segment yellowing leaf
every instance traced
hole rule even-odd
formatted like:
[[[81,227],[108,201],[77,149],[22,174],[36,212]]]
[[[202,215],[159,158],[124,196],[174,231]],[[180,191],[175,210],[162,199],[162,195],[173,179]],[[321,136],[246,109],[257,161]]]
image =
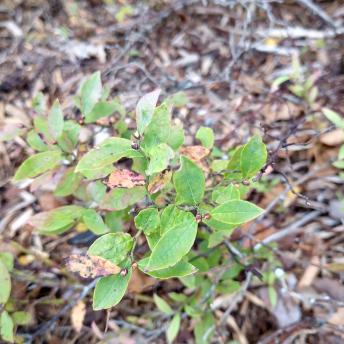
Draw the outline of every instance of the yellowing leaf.
[[[209,154],[210,150],[208,148],[198,145],[194,145],[196,146],[192,146],[182,147],[180,150],[180,154],[184,155],[194,162],[197,162],[201,160],[207,156]]]
[[[156,193],[164,188],[170,181],[172,177],[172,171],[166,170],[154,176],[150,181],[147,188],[149,193],[152,194]]]
[[[95,278],[101,276],[105,276],[117,274],[121,271],[120,267],[105,259],[97,256],[77,255],[72,255],[66,259],[66,266],[69,271],[78,273],[81,277],[86,278]]]
[[[106,183],[108,187],[112,188],[119,187],[128,188],[132,188],[135,186],[144,186],[145,184],[145,180],[144,176],[138,173],[131,171],[127,169],[117,169],[111,173],[107,182]]]

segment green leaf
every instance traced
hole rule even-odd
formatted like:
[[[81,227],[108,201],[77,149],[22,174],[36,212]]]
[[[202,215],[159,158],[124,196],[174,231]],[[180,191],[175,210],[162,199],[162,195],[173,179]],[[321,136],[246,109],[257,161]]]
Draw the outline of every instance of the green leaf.
[[[167,339],[168,343],[172,343],[174,341],[178,334],[180,328],[181,318],[179,313],[178,313],[176,314],[175,314],[170,323],[167,329],[166,334]]]
[[[68,153],[72,153],[78,143],[79,138],[80,128],[81,128],[79,124],[72,120],[71,120],[64,122],[64,128],[61,136],[57,138],[57,142],[61,149],[66,152]]]
[[[339,161],[335,161],[333,164],[334,167],[335,165],[335,167],[340,169],[344,169],[344,160],[337,160]]]
[[[144,138],[141,144],[142,149],[147,152],[152,148],[157,145],[161,143],[165,143],[170,146],[173,150],[177,150],[183,143],[184,139],[184,132],[182,128],[178,126],[171,126],[171,117],[170,110],[166,103],[164,103],[155,109],[153,116],[150,123],[146,128]]]
[[[344,158],[344,145],[342,145],[339,150],[338,154],[338,158],[339,160],[343,160]]]
[[[105,224],[101,216],[93,209],[84,209],[82,219],[85,224],[89,230],[90,230],[97,235],[101,235],[106,233],[109,232],[109,229]]]
[[[54,210],[39,213],[32,217],[29,221],[30,224],[44,234],[51,234],[62,233],[59,231],[66,231],[82,216],[83,208],[78,206],[71,205],[69,206],[65,206],[53,209]]]
[[[209,218],[211,219],[203,220],[203,222],[208,226],[213,229],[217,231],[223,231],[228,233],[229,236],[237,226],[236,224],[230,224],[219,221],[215,219],[214,218],[214,217]]]
[[[63,176],[59,182],[54,192],[54,195],[58,197],[63,197],[71,195],[76,191],[82,179],[81,175],[77,173],[74,173],[74,168],[70,168],[65,171],[65,172]]]
[[[32,106],[35,111],[39,114],[44,114],[46,110],[46,104],[44,96],[42,92],[38,92],[32,100]]]
[[[128,216],[127,211],[124,210],[120,211],[115,211],[107,212],[105,216],[105,223],[111,230],[111,232],[119,232],[123,231],[124,227],[124,222],[127,218]]]
[[[11,290],[11,282],[10,275],[7,268],[3,262],[4,261],[0,261],[0,304],[5,304],[9,298]]]
[[[249,141],[244,147],[241,153],[241,169],[244,178],[249,178],[254,176],[263,167],[266,162],[267,158],[267,149],[260,136],[253,136]]]
[[[241,224],[249,221],[257,217],[263,213],[263,209],[262,209],[251,203],[247,201],[239,200],[232,200],[218,206],[211,211],[211,217],[214,217],[214,219],[224,223],[231,224]]]
[[[99,256],[110,261],[115,264],[118,265],[126,259],[132,248],[134,240],[128,233],[109,233],[102,236],[95,241],[90,247],[87,252],[88,256],[89,255]]]
[[[184,156],[181,156],[181,166],[179,170],[174,173],[173,180],[177,195],[176,196],[176,203],[181,204],[196,205],[202,201],[204,195],[205,183],[205,179],[203,171],[193,162]]]
[[[174,205],[170,205],[163,209],[163,210],[161,214],[161,221],[160,226],[161,230],[161,234],[163,234],[176,227],[177,226],[181,226],[183,225],[185,221],[189,221],[189,220],[185,215],[185,211],[178,209],[178,207]]]
[[[128,286],[132,273],[132,269],[130,267],[126,276],[122,276],[121,274],[102,277],[97,283],[94,291],[93,298],[93,310],[97,310],[106,309],[116,306],[120,302],[124,295]]]
[[[218,159],[212,161],[210,167],[212,171],[216,172],[220,172],[226,169],[228,164],[228,160]]]
[[[207,344],[211,342],[215,328],[215,321],[213,316],[211,312],[206,312],[208,313],[202,314],[202,318],[197,322],[194,330],[195,334],[196,344]]]
[[[92,182],[87,185],[87,191],[91,196],[94,201],[98,204],[101,202],[106,193],[106,187],[102,182],[98,180],[99,181]]]
[[[80,93],[81,103],[81,111],[84,116],[87,116],[92,110],[94,106],[99,100],[101,97],[102,88],[101,81],[100,72],[98,71],[93,74],[85,81],[81,87]]]
[[[147,269],[151,271],[167,268],[173,266],[178,262],[189,252],[193,245],[197,234],[197,223],[192,213],[188,212],[183,212],[183,220],[178,223],[173,227],[163,234],[155,246],[152,251]]]
[[[61,156],[61,152],[55,150],[53,151],[48,151],[40,153],[33,155],[24,161],[17,170],[13,180],[16,182],[28,178],[33,178],[39,175],[52,169],[60,162],[62,158]]]
[[[27,135],[26,139],[31,148],[32,148],[37,151],[41,151],[39,152],[45,151],[49,148],[40,137],[34,130],[30,130]]]
[[[153,295],[154,301],[159,310],[164,313],[168,315],[172,315],[174,313],[172,309],[166,301],[156,294]]]
[[[3,310],[0,317],[0,332],[1,338],[5,341],[9,342],[14,343],[14,326],[13,321],[9,314],[8,315],[7,311]]]
[[[212,129],[208,127],[202,127],[200,128],[199,128],[196,134],[196,138],[201,141],[202,145],[207,148],[210,149],[213,147],[214,143],[214,133]]]
[[[142,134],[144,133],[146,127],[148,126],[152,119],[153,115],[161,90],[159,89],[158,89],[143,96],[139,101],[136,107],[136,118],[137,128],[139,133]]]
[[[138,262],[138,266],[140,270],[149,275],[155,278],[162,279],[167,279],[177,277],[182,277],[190,275],[196,272],[198,270],[193,265],[187,262],[181,261],[180,261],[173,266],[163,269],[152,271],[147,271],[146,268],[149,261],[150,257],[147,257],[142,259]]]
[[[122,111],[122,106],[119,102],[114,100],[115,101],[101,101],[97,103],[96,103],[91,112],[88,113],[85,117],[85,123],[90,123],[95,122],[101,118],[107,117],[115,113],[115,112],[119,112]]]
[[[124,157],[128,158],[143,157],[142,153],[138,151],[131,148],[131,141],[126,139],[118,138],[110,138],[106,140],[101,145],[91,150],[83,156],[77,165],[75,171],[83,174],[86,178],[91,179],[96,179],[107,176],[113,169],[112,164],[117,161]]]
[[[344,119],[336,112],[330,109],[326,108],[322,108],[322,111],[323,113],[329,121],[333,123],[337,128],[344,129]]]
[[[144,198],[146,194],[146,189],[142,186],[138,186],[130,189],[120,188],[115,188],[105,195],[102,201],[99,206],[101,209],[113,211],[114,210],[122,210],[136,203]]]
[[[55,141],[50,132],[48,124],[48,119],[45,117],[40,115],[33,117],[34,127],[36,132],[42,134],[46,142],[50,144],[53,144]]]
[[[155,232],[149,235],[146,235],[147,242],[150,249],[153,250],[153,249],[156,245],[160,238],[161,237],[159,232]]]
[[[148,167],[145,173],[149,176],[160,172],[164,170],[168,167],[169,163],[170,160],[174,157],[174,153],[171,147],[164,143],[155,146],[149,150],[148,155],[150,159]]]
[[[48,115],[48,125],[49,131],[52,137],[55,139],[59,138],[62,135],[64,124],[63,114],[62,109],[58,100],[55,100],[55,101],[52,106]]]
[[[12,272],[14,265],[14,258],[12,253],[8,252],[0,252],[0,262],[2,262],[5,266],[9,272]]]
[[[227,169],[230,171],[224,174],[227,179],[234,179],[234,180],[243,178],[242,177],[241,166],[240,167],[241,159],[241,155],[242,151],[244,148],[244,146],[241,146],[237,147],[228,163]]]
[[[188,98],[185,92],[181,91],[174,94],[167,99],[168,104],[170,104],[178,108],[181,107],[185,106],[188,102]]]
[[[21,326],[30,324],[32,321],[32,317],[30,313],[23,311],[18,311],[13,313],[12,314],[12,318],[15,325],[21,325]]]
[[[240,192],[238,188],[231,184],[226,187],[216,187],[212,193],[212,201],[221,204],[231,200],[238,199],[240,199]]]
[[[136,228],[143,231],[146,235],[151,235],[158,228],[160,223],[160,219],[158,211],[156,208],[148,208],[140,211],[138,215],[136,216],[134,220]]]

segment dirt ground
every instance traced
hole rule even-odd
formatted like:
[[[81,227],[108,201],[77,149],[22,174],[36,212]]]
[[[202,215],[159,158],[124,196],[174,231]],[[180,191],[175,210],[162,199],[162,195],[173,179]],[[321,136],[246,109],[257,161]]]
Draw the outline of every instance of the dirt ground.
[[[224,152],[243,142],[253,133],[260,133],[268,145],[270,166],[264,185],[250,194],[250,200],[268,210],[262,218],[236,230],[230,239],[246,248],[273,243],[272,249],[275,256],[281,263],[284,276],[277,286],[277,305],[271,306],[267,284],[257,283],[245,287],[245,277],[241,281],[243,286],[238,293],[219,295],[213,302],[215,318],[219,320],[228,307],[233,307],[226,324],[225,335],[216,331],[210,343],[327,343],[344,343],[344,209],[342,204],[344,176],[333,165],[344,137],[321,113],[323,106],[344,114],[344,3],[340,0],[300,1],[239,0],[197,1],[147,1],[1,0],[0,5],[0,136],[17,128],[30,128],[33,114],[31,99],[40,91],[47,95],[49,103],[59,98],[68,119],[76,116],[72,98],[84,77],[100,69],[103,83],[109,85],[112,95],[118,96],[128,111],[133,111],[140,96],[159,87],[165,97],[183,90],[189,99],[188,103],[174,113],[175,120],[183,123],[187,131],[186,144],[193,144],[192,138],[201,124],[214,128],[216,146]],[[138,274],[131,283],[129,292],[121,303],[110,311],[93,312],[91,305],[91,284],[66,272],[62,259],[72,253],[85,251],[94,238],[90,233],[72,231],[58,237],[40,236],[27,225],[27,219],[37,212],[70,203],[71,199],[55,199],[48,184],[37,190],[29,185],[12,185],[11,179],[16,168],[32,151],[18,134],[10,141],[0,141],[0,251],[11,251],[15,256],[12,298],[32,315],[32,323],[17,329],[17,335],[26,343],[166,343],[163,329],[164,319],[157,315],[151,295],[158,290],[160,295],[182,289],[177,279],[164,282],[157,282]],[[312,81],[317,93],[312,104],[289,90],[288,83],[274,88],[274,81],[283,75],[292,75],[297,70],[303,77]],[[193,321],[184,317],[176,343],[193,343]],[[82,328],[78,333],[70,320],[73,311],[75,316],[82,314]],[[118,14],[121,8],[130,5],[131,12],[122,19]],[[91,136],[100,133],[91,131],[84,134]],[[130,118],[128,127],[135,127]]]

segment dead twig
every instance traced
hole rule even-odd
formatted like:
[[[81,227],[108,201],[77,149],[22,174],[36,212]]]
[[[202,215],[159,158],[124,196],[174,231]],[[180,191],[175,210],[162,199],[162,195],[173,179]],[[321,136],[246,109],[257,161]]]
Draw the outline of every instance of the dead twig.
[[[314,13],[317,16],[323,20],[326,24],[335,29],[337,28],[337,25],[335,24],[333,19],[323,10],[316,4],[313,1],[309,0],[297,0],[298,4],[299,3],[307,9]]]

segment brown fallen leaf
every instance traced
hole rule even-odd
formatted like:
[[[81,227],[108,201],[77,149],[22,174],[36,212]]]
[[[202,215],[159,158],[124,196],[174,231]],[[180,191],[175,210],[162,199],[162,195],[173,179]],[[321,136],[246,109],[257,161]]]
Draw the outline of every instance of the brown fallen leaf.
[[[192,146],[182,147],[180,150],[180,154],[184,155],[195,162],[197,162],[201,160],[209,154],[210,150],[200,145],[194,145],[196,146]]]
[[[336,129],[335,130],[328,132],[320,136],[320,142],[328,146],[337,146],[343,143],[344,141],[343,129]]]
[[[121,268],[118,266],[103,258],[97,256],[79,255],[72,255],[66,259],[66,266],[69,271],[78,273],[81,277],[86,278],[94,278],[102,276],[106,276],[114,274],[117,274],[121,272]]]
[[[116,169],[111,173],[107,182],[106,183],[107,186],[111,188],[119,187],[126,188],[132,188],[136,186],[144,186],[145,184],[145,180],[144,176],[135,172],[131,171],[127,169]]]
[[[161,190],[164,186],[170,182],[172,175],[172,171],[171,171],[166,170],[154,176],[149,183],[147,188],[149,193],[152,194],[153,194]]]
[[[85,303],[81,300],[72,308],[71,313],[71,321],[72,325],[75,330],[75,331],[79,333],[81,331],[86,312],[86,307]]]

